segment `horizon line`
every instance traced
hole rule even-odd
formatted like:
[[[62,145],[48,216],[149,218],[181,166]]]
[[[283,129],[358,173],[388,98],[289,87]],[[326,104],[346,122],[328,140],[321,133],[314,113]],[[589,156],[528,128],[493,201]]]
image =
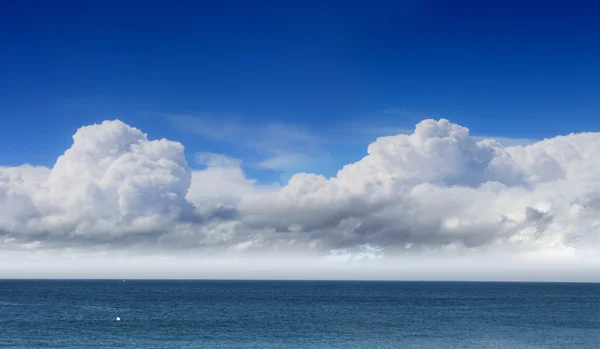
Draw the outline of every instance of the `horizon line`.
[[[363,282],[367,283],[371,282],[410,283],[509,283],[516,284],[518,283],[525,284],[600,284],[600,281],[531,281],[509,280],[439,280],[395,279],[243,279],[225,278],[221,279],[209,278],[197,278],[193,279],[189,278],[0,278],[0,282],[11,281],[187,281],[224,282],[222,281],[237,282],[243,281],[246,282]]]

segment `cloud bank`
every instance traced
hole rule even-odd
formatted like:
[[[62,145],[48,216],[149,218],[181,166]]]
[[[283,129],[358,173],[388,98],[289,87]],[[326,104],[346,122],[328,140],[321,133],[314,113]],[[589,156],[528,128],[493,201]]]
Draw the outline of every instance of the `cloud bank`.
[[[441,119],[420,121],[412,133],[383,137],[370,144],[365,157],[344,167],[332,179],[309,173],[298,173],[285,185],[260,185],[246,176],[239,161],[218,154],[202,153],[195,160],[207,166],[203,171],[191,171],[180,143],[164,140],[151,140],[142,132],[117,120],[80,128],[73,137],[73,143],[51,168],[28,165],[0,168],[0,251],[19,250],[38,251],[74,249],[94,251],[128,249],[163,251],[190,251],[198,255],[301,255],[364,261],[404,256],[463,256],[471,254],[573,254],[596,251],[600,233],[600,133],[585,133],[560,136],[526,145],[505,146],[494,140],[473,138],[465,127]]]

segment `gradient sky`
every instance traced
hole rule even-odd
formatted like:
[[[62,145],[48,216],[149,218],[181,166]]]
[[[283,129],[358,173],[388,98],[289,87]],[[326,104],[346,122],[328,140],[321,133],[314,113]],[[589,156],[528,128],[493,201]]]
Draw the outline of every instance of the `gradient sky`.
[[[394,134],[396,129],[412,129],[420,119],[444,117],[470,128],[475,135],[536,139],[574,132],[600,130],[599,110],[600,82],[600,21],[596,20],[599,6],[596,2],[482,1],[410,1],[368,2],[168,1],[11,1],[0,4],[0,77],[0,118],[0,158],[3,165],[30,163],[48,166],[71,144],[70,136],[79,126],[116,118],[141,129],[155,139],[164,137],[184,143],[188,154],[207,151],[227,154],[245,160],[246,170],[260,180],[278,180],[280,172],[308,171],[332,175],[344,164],[362,158],[367,144],[380,135]],[[219,130],[224,119],[260,134],[274,123],[285,129],[280,132],[301,132],[303,136],[326,140],[307,150],[303,141],[271,145],[282,148],[281,155],[243,145],[235,135],[208,136],[173,121],[172,115],[199,119]],[[270,166],[252,166],[276,156],[289,156]]]
[[[472,279],[599,280],[600,216],[600,102],[600,4],[593,1],[372,1],[368,2],[276,1],[22,1],[3,1],[0,10],[0,276],[31,275],[78,276],[90,265],[99,277],[121,270],[130,278],[142,264],[144,276],[214,277],[205,267],[213,258],[233,277],[286,277],[287,265],[300,277],[416,278],[419,270],[434,278]],[[258,259],[257,270],[249,270],[241,256]],[[281,264],[291,256],[297,258],[293,264]],[[124,259],[129,269],[120,269]]]

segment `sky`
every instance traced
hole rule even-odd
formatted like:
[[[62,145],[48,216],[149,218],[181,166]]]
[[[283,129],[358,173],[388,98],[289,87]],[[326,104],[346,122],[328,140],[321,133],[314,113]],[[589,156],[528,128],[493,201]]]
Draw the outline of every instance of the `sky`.
[[[0,246],[5,264],[0,276],[74,276],[71,259],[98,266],[96,275],[111,275],[122,258],[143,258],[147,276],[215,277],[189,265],[203,261],[251,258],[257,264],[253,272],[227,263],[222,276],[288,277],[415,278],[400,265],[412,265],[429,278],[480,279],[493,274],[493,278],[599,280],[600,275],[580,266],[598,263],[596,244],[600,235],[600,171],[595,156],[600,150],[600,80],[599,5],[591,1],[552,2],[526,1],[409,1],[362,2],[168,1],[19,1],[0,4]],[[301,260],[289,275],[275,273],[268,267],[288,255]],[[152,274],[163,257],[178,260],[168,271]],[[520,266],[504,261],[530,257],[532,269],[523,275]],[[465,258],[490,267],[485,271],[468,270]],[[458,264],[451,271],[440,273],[450,258]]]

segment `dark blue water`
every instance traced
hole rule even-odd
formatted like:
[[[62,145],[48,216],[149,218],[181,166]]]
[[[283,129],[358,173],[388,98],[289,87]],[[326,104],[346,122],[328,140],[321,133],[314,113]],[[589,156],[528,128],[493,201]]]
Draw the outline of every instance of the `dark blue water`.
[[[376,282],[206,281],[126,281],[0,281],[0,347],[17,348],[335,348],[600,348],[600,284]]]

